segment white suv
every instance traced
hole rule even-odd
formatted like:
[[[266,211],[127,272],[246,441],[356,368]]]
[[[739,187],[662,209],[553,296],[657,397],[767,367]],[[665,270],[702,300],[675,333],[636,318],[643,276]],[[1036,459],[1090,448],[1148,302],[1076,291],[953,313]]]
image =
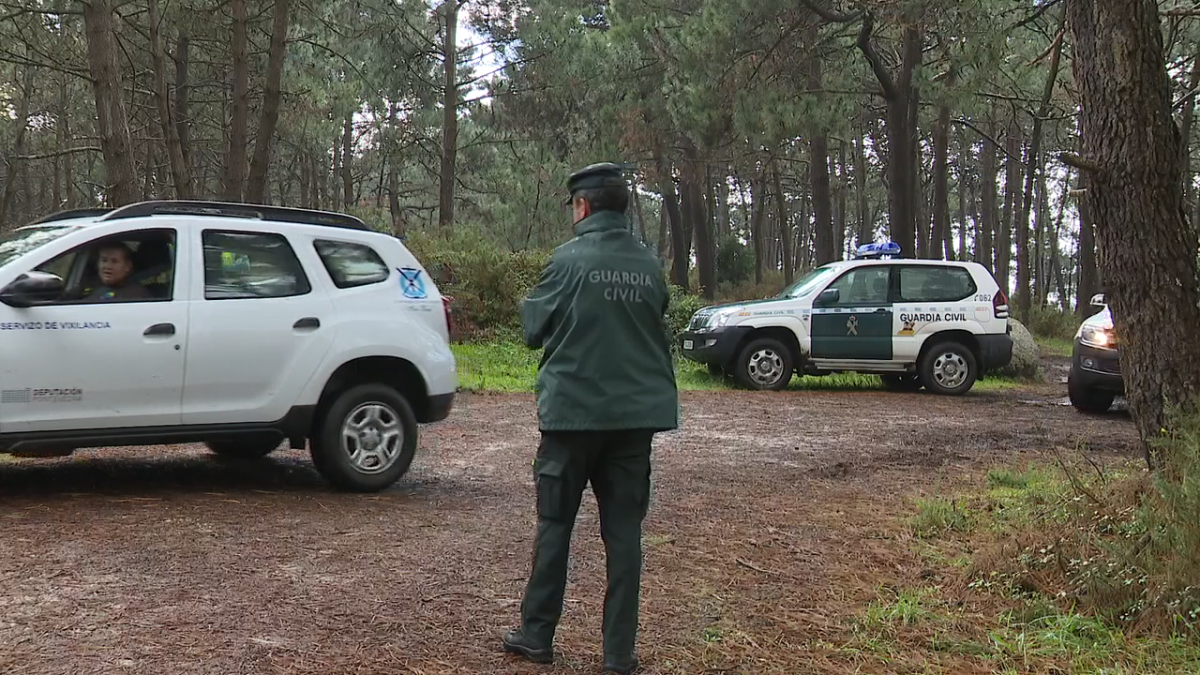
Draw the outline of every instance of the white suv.
[[[449,347],[450,307],[422,266],[396,237],[373,231],[353,216],[290,208],[213,202],[159,201],[139,203],[112,210],[91,209],[63,212],[0,235],[0,350],[7,356],[0,372],[0,451],[22,456],[69,455],[75,448],[202,442],[218,455],[236,458],[262,458],[287,441],[293,449],[308,447],[317,470],[339,489],[364,492],[386,489],[407,472],[417,447],[418,425],[447,418],[457,389],[456,361]],[[123,284],[112,275],[129,272]]]
[[[711,372],[729,374],[746,388],[780,390],[787,386],[795,372],[818,375],[847,371],[881,375],[885,385],[898,390],[916,390],[923,386],[934,393],[956,395],[968,392],[981,373],[1006,366],[1012,358],[1008,301],[989,271],[979,263],[899,258],[900,249],[891,243],[863,245],[854,260],[839,261],[815,269],[773,298],[704,308],[695,314],[680,340],[683,356],[709,365]]]

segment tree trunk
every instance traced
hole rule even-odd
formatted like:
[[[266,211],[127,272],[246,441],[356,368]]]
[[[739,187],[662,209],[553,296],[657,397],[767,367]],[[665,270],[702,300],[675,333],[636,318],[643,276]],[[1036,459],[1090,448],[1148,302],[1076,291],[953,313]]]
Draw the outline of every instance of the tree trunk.
[[[271,39],[270,43],[262,115],[256,138],[254,152],[250,166],[246,200],[252,203],[264,202],[270,161],[271,146],[275,133],[281,101],[281,83],[286,52],[286,44],[289,10],[289,0],[275,0],[275,4]]]
[[[3,195],[0,199],[0,224],[7,223],[15,194],[17,182],[23,160],[16,158],[25,152],[30,110],[30,99],[34,93],[34,80],[35,70],[33,66],[24,65],[21,79],[22,83],[20,96],[17,102],[16,119],[16,131],[11,153],[8,159],[4,184]]]
[[[1049,114],[1051,99],[1058,75],[1061,60],[1062,32],[1065,26],[1066,16],[1065,11],[1059,22],[1059,33],[1051,50],[1049,70],[1043,90],[1039,108],[1034,118],[1026,165],[1026,173],[1022,215],[1018,223],[1017,244],[1018,266],[1017,286],[1018,292],[1017,310],[1021,318],[1027,321],[1032,304],[1031,289],[1032,282],[1029,238],[1030,216],[1033,188],[1039,174],[1044,171],[1041,153],[1042,122]]]
[[[909,254],[916,252],[916,204],[918,183],[914,174],[915,152],[917,131],[911,109],[915,91],[913,84],[913,72],[921,60],[922,36],[919,30],[911,25],[903,30],[902,55],[899,77],[894,80],[870,41],[873,25],[873,17],[868,13],[864,18],[857,44],[870,64],[879,83],[886,103],[887,165],[890,238]]]
[[[1089,304],[1090,299],[1098,290],[1099,286],[1097,270],[1095,228],[1091,205],[1092,199],[1086,188],[1089,182],[1086,173],[1080,172],[1080,192],[1078,202],[1080,232],[1079,237],[1079,261],[1078,282],[1076,288],[1076,312],[1081,317],[1091,316],[1092,311]]]
[[[688,277],[690,262],[690,249],[685,243],[683,220],[670,162],[660,155],[658,159],[659,177],[659,186],[670,227],[672,256],[671,273],[672,283],[687,291],[689,286]]]
[[[1121,347],[1121,362],[1131,413],[1139,429],[1148,464],[1155,468],[1160,462],[1150,443],[1168,423],[1164,412],[1172,407],[1190,408],[1200,387],[1200,343],[1193,338],[1200,321],[1200,305],[1195,248],[1183,204],[1181,148],[1172,116],[1171,84],[1165,68],[1157,2],[1153,0],[1067,0],[1074,47],[1073,68],[1081,102],[1080,131],[1083,170],[1089,171],[1102,274]]]
[[[870,219],[869,206],[866,184],[866,162],[863,136],[856,136],[854,154],[854,168],[856,188],[858,232],[857,236],[856,247],[872,242],[874,238],[874,227]]]
[[[981,171],[979,197],[980,212],[979,217],[980,236],[976,243],[976,260],[987,267],[996,275],[994,244],[998,196],[997,187],[998,170],[997,165],[997,147],[989,141],[985,140],[982,146]],[[995,123],[990,121],[988,129],[990,137],[995,138]]]
[[[347,211],[357,203],[353,180],[353,150],[354,138],[353,113],[348,113],[344,121],[341,154],[341,177],[343,185],[343,203]]]
[[[178,135],[178,129],[173,119],[166,77],[166,54],[161,38],[158,0],[148,0],[150,31],[150,46],[154,85],[154,97],[164,144],[164,148],[168,158],[175,192],[179,199],[191,199],[192,189],[190,171],[182,151]]]
[[[834,227],[834,239],[836,255],[835,259],[841,259],[845,252],[846,226],[846,215],[848,204],[848,200],[846,152],[846,141],[839,141],[837,165],[838,169],[837,206]]]
[[[952,258],[961,261],[966,261],[970,259],[967,253],[967,239],[968,223],[967,196],[969,189],[969,181],[967,175],[967,163],[963,162],[959,168],[957,188],[959,229],[958,236],[958,255]],[[950,247],[949,239],[946,246]],[[978,239],[975,244],[978,245]]]
[[[190,173],[192,168],[190,151],[189,132],[189,94],[190,88],[188,83],[189,61],[188,49],[189,45],[189,35],[185,32],[181,32],[176,46],[176,58],[175,83],[176,87],[174,117],[180,149]]]
[[[767,203],[767,197],[766,176],[765,172],[761,172],[758,179],[752,183],[751,205],[752,209],[752,238],[755,267],[755,285],[763,284],[765,261],[765,254],[763,236],[763,224]]]
[[[443,52],[443,118],[441,164],[439,179],[439,227],[451,227],[454,220],[454,205],[457,151],[458,147],[458,104],[459,90],[457,80],[457,45],[456,41],[459,4],[460,0],[445,0],[441,6],[444,13]]]
[[[1010,121],[1006,141],[1008,156],[1006,163],[1005,196],[1004,208],[995,239],[995,274],[1000,286],[1008,297],[1012,298],[1012,287],[1010,279],[1010,266],[1012,258],[1012,226],[1015,214],[1021,211],[1020,192],[1020,185],[1022,170],[1020,157],[1022,149],[1021,131],[1015,120]]]
[[[638,221],[641,242],[645,245],[648,241],[645,219],[642,201],[640,194],[639,183],[636,179],[632,186],[632,193],[636,214]]]
[[[248,30],[247,5],[246,0],[231,0],[232,18],[232,38],[231,45],[233,89],[233,106],[229,129],[229,144],[227,153],[223,194],[227,201],[241,201],[245,186],[248,125],[249,91]]]
[[[1193,211],[1197,208],[1196,197],[1191,166],[1191,142],[1196,102],[1196,91],[1200,86],[1200,47],[1195,54],[1188,82],[1188,89],[1189,95],[1184,105],[1180,123],[1181,153],[1183,164],[1182,174],[1184,185],[1184,200],[1188,208]],[[1192,232],[1200,234],[1200,223],[1192,221]]]
[[[117,48],[112,8],[109,0],[94,0],[84,6],[83,14],[86,30],[89,67],[97,110],[97,127],[105,165],[107,202],[112,206],[122,206],[138,201],[138,191],[130,131],[128,123],[117,57]]]
[[[773,179],[776,202],[778,225],[781,244],[781,263],[784,275],[785,285],[790,285],[793,281],[792,230],[789,219],[785,196],[782,189],[781,180],[777,158],[773,162]]]
[[[681,167],[680,191],[683,202],[683,220],[690,225],[695,237],[695,243],[699,290],[707,300],[714,300],[716,291],[715,260],[711,223],[707,212],[705,194],[705,167],[696,147],[689,141],[684,143],[684,161]]]
[[[950,244],[950,224],[948,175],[950,122],[950,111],[949,106],[943,105],[938,107],[938,116],[933,131],[934,158],[933,223],[930,250],[931,257],[936,253],[944,259],[951,261],[954,257],[953,248]]]

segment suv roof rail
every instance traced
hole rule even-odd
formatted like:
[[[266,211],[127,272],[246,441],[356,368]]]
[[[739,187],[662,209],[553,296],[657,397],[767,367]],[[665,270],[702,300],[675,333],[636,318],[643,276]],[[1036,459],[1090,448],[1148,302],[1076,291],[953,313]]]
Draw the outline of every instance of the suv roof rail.
[[[110,208],[90,207],[92,208],[82,208],[70,209],[61,211],[47,215],[39,219],[33,221],[28,225],[33,225],[42,224],[75,218],[104,215],[114,210]]]
[[[163,214],[188,215],[202,215],[222,217],[235,217],[327,226],[370,231],[370,227],[361,219],[350,215],[315,210],[246,203],[181,200],[155,200],[135,203],[111,211],[102,220],[113,220]]]

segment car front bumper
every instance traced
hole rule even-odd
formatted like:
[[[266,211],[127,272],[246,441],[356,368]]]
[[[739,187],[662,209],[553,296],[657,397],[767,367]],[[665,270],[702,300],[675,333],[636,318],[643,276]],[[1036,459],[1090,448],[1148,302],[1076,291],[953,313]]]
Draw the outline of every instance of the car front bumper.
[[[677,339],[682,355],[690,360],[709,365],[726,366],[736,357],[737,350],[743,338],[753,329],[749,327],[734,326],[715,329],[711,331],[697,332],[687,331],[680,334]]]
[[[1077,338],[1074,343],[1070,376],[1074,383],[1085,388],[1113,392],[1121,396],[1124,392],[1124,382],[1122,378],[1118,351],[1109,349],[1101,349],[1085,345]]]

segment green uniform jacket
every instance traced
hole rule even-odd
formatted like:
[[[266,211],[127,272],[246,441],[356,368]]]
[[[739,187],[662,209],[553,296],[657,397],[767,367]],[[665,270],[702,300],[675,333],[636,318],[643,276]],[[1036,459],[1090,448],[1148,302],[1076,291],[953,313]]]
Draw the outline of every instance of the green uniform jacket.
[[[529,348],[544,348],[537,384],[540,430],[548,431],[649,429],[661,432],[679,427],[678,393],[665,315],[670,300],[663,273],[654,254],[633,237],[622,214],[603,210],[575,224],[576,237],[555,249],[537,287],[523,303],[524,339]]]

